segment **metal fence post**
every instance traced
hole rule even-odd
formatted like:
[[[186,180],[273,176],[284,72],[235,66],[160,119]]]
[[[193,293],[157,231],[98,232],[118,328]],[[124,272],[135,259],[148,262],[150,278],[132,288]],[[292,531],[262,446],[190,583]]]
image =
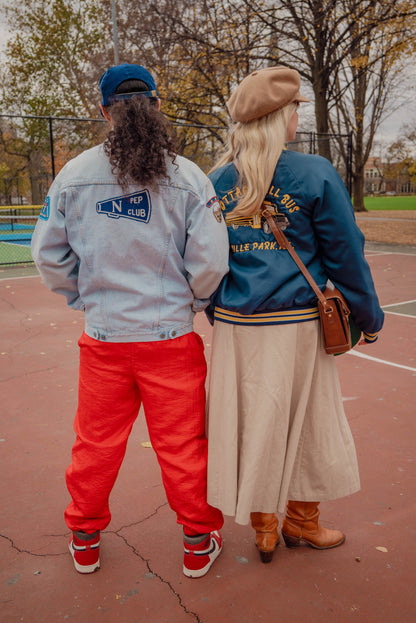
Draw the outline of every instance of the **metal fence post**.
[[[353,136],[352,131],[350,131],[348,135],[348,139],[347,143],[348,147],[348,155],[347,178],[347,184],[349,195],[352,196],[352,166],[353,152],[352,154],[353,142],[352,143]]]
[[[54,149],[53,133],[52,124],[52,117],[48,116],[49,126],[49,133],[50,145],[51,161],[52,177],[52,181],[55,177],[55,170]]]
[[[115,66],[119,64],[118,38],[117,23],[116,4],[115,0],[111,1],[112,14],[113,34],[114,56],[114,60]]]

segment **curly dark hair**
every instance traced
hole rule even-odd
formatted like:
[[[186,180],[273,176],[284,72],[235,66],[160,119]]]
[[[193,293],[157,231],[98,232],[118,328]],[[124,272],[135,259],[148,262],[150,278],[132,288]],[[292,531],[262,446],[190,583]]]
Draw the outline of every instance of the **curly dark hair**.
[[[144,186],[155,187],[159,179],[167,176],[167,156],[174,164],[177,153],[174,136],[169,122],[158,109],[156,104],[157,100],[143,96],[136,96],[115,102],[108,109],[113,124],[104,142],[104,150],[109,159],[113,172],[117,177],[117,181],[125,191],[130,183],[135,183]]]

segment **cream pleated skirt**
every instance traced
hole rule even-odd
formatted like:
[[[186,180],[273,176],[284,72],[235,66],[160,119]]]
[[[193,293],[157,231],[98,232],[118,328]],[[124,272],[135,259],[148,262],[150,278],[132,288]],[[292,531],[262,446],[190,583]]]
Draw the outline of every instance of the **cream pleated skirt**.
[[[355,446],[343,408],[339,382],[334,356],[326,354],[321,344],[319,320],[295,324],[262,326],[244,326],[215,322],[214,328],[208,406],[208,502],[221,510],[226,515],[234,516],[237,523],[248,524],[251,512],[284,512],[287,500],[310,501],[325,501],[349,495],[359,490],[360,486]]]

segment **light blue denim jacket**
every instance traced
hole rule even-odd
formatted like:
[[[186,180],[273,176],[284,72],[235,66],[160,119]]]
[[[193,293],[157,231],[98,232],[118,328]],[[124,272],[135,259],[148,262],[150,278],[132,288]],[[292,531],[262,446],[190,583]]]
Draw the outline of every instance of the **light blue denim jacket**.
[[[192,331],[195,312],[203,310],[228,269],[228,240],[227,231],[212,184],[198,166],[178,155],[174,164],[168,161],[169,178],[159,182],[156,190],[132,186],[124,193],[111,170],[109,162],[101,145],[84,152],[66,164],[52,184],[38,220],[32,240],[32,256],[46,286],[54,292],[64,295],[70,308],[85,311],[85,331],[92,338],[114,342],[153,341],[175,338]]]

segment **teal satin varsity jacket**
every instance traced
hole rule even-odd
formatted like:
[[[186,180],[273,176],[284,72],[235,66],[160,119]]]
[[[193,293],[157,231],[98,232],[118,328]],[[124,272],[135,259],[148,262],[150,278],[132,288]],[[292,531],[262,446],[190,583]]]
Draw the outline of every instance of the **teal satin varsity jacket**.
[[[324,158],[284,150],[280,157],[265,202],[322,291],[329,280],[342,291],[349,305],[353,320],[364,333],[367,341],[374,341],[383,324],[384,314],[380,307],[369,266],[364,256],[364,236],[356,224],[352,205],[343,181],[331,163]],[[234,217],[231,213],[243,191],[238,184],[238,173],[232,162],[213,172],[210,176],[226,220],[230,247],[229,270],[212,298],[208,316],[222,322],[257,325],[308,321],[318,318],[315,294],[287,251],[280,248],[266,221],[258,214],[248,218]]]

